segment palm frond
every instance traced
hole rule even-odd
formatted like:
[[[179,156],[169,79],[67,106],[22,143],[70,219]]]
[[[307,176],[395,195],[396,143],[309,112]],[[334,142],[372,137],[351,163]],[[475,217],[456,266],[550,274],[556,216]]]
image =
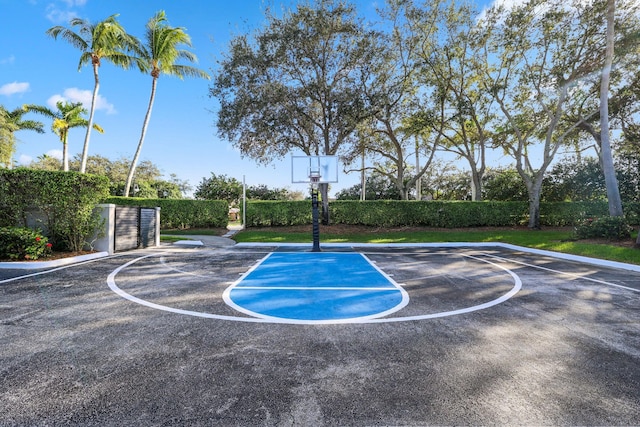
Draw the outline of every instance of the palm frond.
[[[185,65],[176,64],[164,71],[166,75],[167,74],[178,77],[182,79],[185,77],[190,77],[203,78],[207,80],[211,79],[210,75],[204,71],[195,67]]]

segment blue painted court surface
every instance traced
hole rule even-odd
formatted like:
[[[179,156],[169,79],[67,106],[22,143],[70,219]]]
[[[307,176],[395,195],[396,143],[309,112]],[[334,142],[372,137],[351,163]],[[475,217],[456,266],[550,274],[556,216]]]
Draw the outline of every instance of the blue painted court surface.
[[[225,291],[224,298],[229,305],[242,312],[257,317],[317,323],[382,317],[396,311],[407,305],[409,298],[405,290],[360,253],[303,252],[271,253]]]

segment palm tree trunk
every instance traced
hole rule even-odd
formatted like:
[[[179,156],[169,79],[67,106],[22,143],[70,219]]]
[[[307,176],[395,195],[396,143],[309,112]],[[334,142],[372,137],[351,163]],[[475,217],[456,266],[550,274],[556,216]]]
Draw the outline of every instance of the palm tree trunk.
[[[63,169],[65,172],[69,171],[68,150],[68,134],[69,133],[65,132],[64,133],[61,137],[63,146]]]
[[[87,129],[84,142],[80,168],[80,173],[85,173],[88,155],[89,144],[90,138],[90,134],[92,129],[95,109],[95,105],[99,89],[99,85],[98,64],[94,63],[93,66],[94,78],[95,82],[90,109],[88,122]]]
[[[602,74],[600,100],[601,136],[601,155],[609,207],[609,212],[610,216],[623,216],[622,204],[613,162],[609,136],[608,105],[609,83],[613,57],[614,43],[614,26],[615,0],[608,0],[607,13],[607,27],[605,65]]]
[[[130,167],[125,186],[125,192],[124,196],[129,197],[130,188],[132,183],[135,171],[136,165],[138,161],[144,141],[151,114],[155,96],[156,90],[157,81],[157,77],[153,77],[152,84],[151,94],[149,102],[147,111],[145,117],[139,142],[133,159]]]

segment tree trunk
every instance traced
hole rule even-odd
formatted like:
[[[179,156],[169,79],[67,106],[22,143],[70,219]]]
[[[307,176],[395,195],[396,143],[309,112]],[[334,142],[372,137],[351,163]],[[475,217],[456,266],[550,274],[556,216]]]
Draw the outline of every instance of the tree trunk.
[[[482,178],[475,168],[472,168],[471,173],[472,183],[471,189],[472,197],[472,201],[482,201],[482,181],[481,183]]]
[[[361,161],[361,191],[360,200],[362,201],[366,200],[366,179],[365,162],[365,158],[364,149],[362,154]]]
[[[528,228],[534,230],[541,230],[540,215],[540,202],[542,186],[542,179],[544,175],[542,172],[539,172],[531,182],[529,189],[528,187],[529,199],[529,219]]]
[[[421,170],[420,165],[420,164],[419,141],[417,135],[415,138],[415,161],[416,165],[415,169],[417,174]],[[415,183],[416,187],[416,200],[422,200],[421,192],[422,192],[421,182],[421,178],[418,178]]]
[[[124,196],[129,198],[130,187],[131,187],[136,166],[141,152],[150,118],[153,105],[156,91],[157,77],[153,77],[151,94],[149,102],[147,111],[145,117],[139,142],[133,159],[130,168],[126,182],[125,187],[125,192]]]
[[[88,123],[84,141],[80,169],[80,173],[85,173],[88,155],[89,146],[91,130],[92,130],[96,101],[99,89],[99,85],[98,64],[94,63],[93,66],[94,77],[95,83],[94,87],[89,115]]]
[[[607,193],[610,216],[623,216],[622,204],[613,162],[609,135],[608,106],[609,84],[611,70],[612,66],[614,43],[614,26],[615,0],[608,0],[607,15],[607,28],[605,61],[605,65],[603,69],[601,82],[600,103],[601,135],[601,147],[602,163]]]
[[[535,198],[531,197],[529,201],[529,219],[528,228],[534,230],[541,230],[540,219],[540,195],[538,194]]]
[[[68,133],[67,135],[66,131],[62,137],[63,151],[63,171],[69,171],[68,150]]]

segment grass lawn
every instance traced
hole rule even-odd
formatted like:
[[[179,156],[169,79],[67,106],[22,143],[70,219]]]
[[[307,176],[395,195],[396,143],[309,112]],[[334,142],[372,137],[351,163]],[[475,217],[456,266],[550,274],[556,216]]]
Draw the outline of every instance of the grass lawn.
[[[457,229],[451,230],[416,228],[395,228],[391,229],[342,226],[329,226],[320,228],[320,241],[326,243],[421,243],[444,242],[502,242],[527,247],[616,261],[640,265],[640,250],[634,247],[637,232],[630,239],[620,242],[614,242],[603,240],[573,240],[571,228],[547,229],[535,231],[524,228]],[[311,226],[294,227],[249,228],[236,234],[233,238],[238,242],[311,243]]]

